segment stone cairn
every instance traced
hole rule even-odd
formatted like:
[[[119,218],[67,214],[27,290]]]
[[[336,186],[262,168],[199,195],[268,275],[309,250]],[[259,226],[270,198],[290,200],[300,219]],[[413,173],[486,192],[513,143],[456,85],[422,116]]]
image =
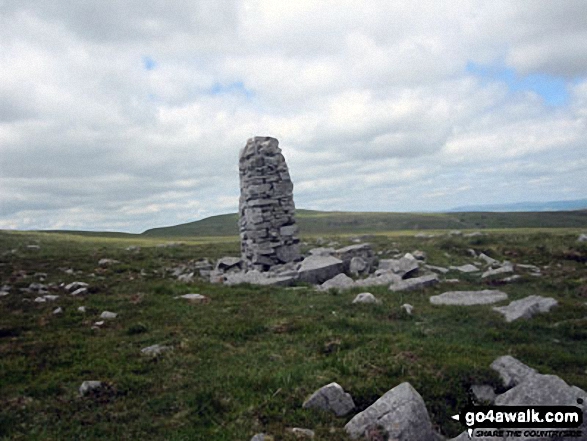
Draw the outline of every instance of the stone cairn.
[[[239,213],[239,227],[241,242],[241,254],[245,269],[253,269],[261,271],[269,271],[275,266],[301,260],[299,246],[298,231],[295,220],[295,208],[293,198],[293,186],[285,160],[278,145],[278,140],[270,137],[255,137],[248,140],[246,146],[241,150],[239,160],[240,188]]]

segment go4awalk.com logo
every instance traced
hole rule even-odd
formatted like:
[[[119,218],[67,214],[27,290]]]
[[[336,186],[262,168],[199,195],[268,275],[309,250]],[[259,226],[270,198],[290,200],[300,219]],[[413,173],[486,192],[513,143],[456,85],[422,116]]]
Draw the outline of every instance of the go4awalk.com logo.
[[[466,425],[469,438],[476,437],[559,437],[582,438],[582,431],[578,429],[583,424],[583,417],[582,408],[575,406],[468,406],[452,418]]]

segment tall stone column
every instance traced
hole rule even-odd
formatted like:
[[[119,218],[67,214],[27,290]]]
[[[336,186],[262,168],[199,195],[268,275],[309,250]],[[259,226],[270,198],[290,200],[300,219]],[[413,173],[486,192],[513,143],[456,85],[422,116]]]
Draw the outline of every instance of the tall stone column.
[[[239,160],[240,189],[239,212],[239,226],[242,258],[246,268],[267,271],[276,265],[300,260],[298,232],[295,220],[295,208],[293,198],[293,186],[285,160],[278,145],[278,140],[270,137],[255,137],[248,140],[246,146],[241,150]]]

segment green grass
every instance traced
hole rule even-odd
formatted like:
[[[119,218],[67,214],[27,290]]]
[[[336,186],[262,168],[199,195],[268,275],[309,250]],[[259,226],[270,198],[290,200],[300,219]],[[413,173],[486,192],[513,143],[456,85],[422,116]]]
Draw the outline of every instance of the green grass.
[[[46,440],[83,439],[247,440],[258,431],[272,434],[276,439],[294,440],[287,428],[304,427],[316,430],[317,439],[347,440],[343,428],[350,416],[341,418],[300,408],[305,398],[316,389],[334,380],[351,393],[360,411],[398,383],[408,380],[422,395],[434,425],[447,436],[455,436],[463,429],[450,418],[467,403],[467,388],[480,381],[499,387],[499,380],[488,365],[499,355],[510,354],[541,372],[556,374],[571,384],[587,389],[587,305],[587,246],[576,243],[576,230],[526,230],[492,231],[486,236],[468,238],[442,236],[422,240],[407,232],[369,236],[369,240],[382,256],[419,249],[426,251],[430,264],[444,265],[468,263],[470,247],[501,260],[547,266],[541,279],[527,276],[517,283],[500,287],[514,300],[532,294],[556,297],[561,305],[550,313],[508,324],[488,306],[468,307],[443,307],[430,305],[428,297],[449,290],[495,288],[491,281],[480,281],[479,276],[448,274],[462,280],[456,285],[443,284],[417,292],[394,293],[381,286],[368,290],[384,301],[381,305],[350,305],[359,291],[319,293],[305,286],[294,289],[246,286],[226,287],[199,281],[188,285],[177,282],[164,270],[195,259],[238,255],[239,243],[232,238],[191,238],[174,247],[158,247],[162,239],[137,236],[131,238],[93,237],[65,234],[0,232],[0,283],[12,285],[10,295],[0,299],[0,440]],[[35,272],[48,273],[46,283],[89,282],[90,294],[74,298],[56,288],[57,302],[42,304],[22,300],[35,296],[18,292],[35,280]],[[101,380],[109,386],[103,393],[81,398],[77,391],[83,380]],[[156,343],[173,346],[174,350],[157,358],[142,357],[140,349]],[[203,293],[212,300],[206,304],[190,304],[172,297],[191,292]],[[104,309],[120,315],[95,331],[92,327]],[[347,235],[335,233],[325,238],[345,245],[351,243]],[[97,265],[100,258],[112,258],[121,262],[102,269]],[[413,317],[402,312],[399,306],[407,301],[415,307]],[[315,238],[307,235],[305,249],[315,246]],[[59,317],[51,313],[59,305],[65,310]],[[129,245],[141,246],[140,251],[126,251]],[[84,315],[76,310],[81,304],[88,308]],[[26,248],[30,244],[40,245],[39,251]],[[79,274],[64,273],[70,267]]]

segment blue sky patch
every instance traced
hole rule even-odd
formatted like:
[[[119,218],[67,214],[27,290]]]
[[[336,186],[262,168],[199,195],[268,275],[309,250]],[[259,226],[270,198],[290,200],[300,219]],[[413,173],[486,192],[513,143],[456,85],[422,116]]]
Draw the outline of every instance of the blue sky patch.
[[[554,106],[559,106],[567,104],[569,100],[569,94],[567,88],[567,84],[563,78],[553,76],[545,74],[532,74],[525,76],[521,76],[516,73],[515,69],[500,65],[480,65],[469,61],[466,68],[467,72],[481,78],[486,82],[495,81],[506,83],[511,92],[526,91],[533,91],[542,97],[547,104]]]
[[[244,95],[248,99],[253,98],[254,94],[251,90],[247,89],[242,81],[226,84],[216,83],[208,90],[211,95],[236,94]]]
[[[143,59],[143,64],[144,68],[148,71],[150,71],[156,68],[157,64],[152,58],[148,56],[144,56]]]

